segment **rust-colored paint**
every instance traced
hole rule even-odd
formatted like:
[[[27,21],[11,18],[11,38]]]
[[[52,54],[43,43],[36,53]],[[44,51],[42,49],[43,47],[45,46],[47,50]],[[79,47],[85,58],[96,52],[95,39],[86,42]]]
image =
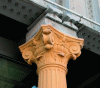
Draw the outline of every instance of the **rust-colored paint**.
[[[59,31],[50,25],[42,25],[40,29],[36,35],[30,40],[26,43],[20,46],[19,47],[20,50],[24,59],[28,64],[32,65],[32,61],[33,62],[37,64],[37,73],[39,77],[38,82],[38,88],[67,88],[66,80],[67,68],[67,64],[70,58],[71,59],[76,60],[76,58],[80,56],[81,52],[81,50],[84,44],[84,40],[82,39],[70,36]]]

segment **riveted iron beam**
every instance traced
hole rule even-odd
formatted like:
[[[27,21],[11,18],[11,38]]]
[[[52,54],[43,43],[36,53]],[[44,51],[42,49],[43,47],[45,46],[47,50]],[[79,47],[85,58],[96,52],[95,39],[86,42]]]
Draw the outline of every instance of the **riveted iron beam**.
[[[88,18],[77,13],[73,11],[62,6],[49,0],[43,0],[45,1],[60,8],[73,14],[77,16],[90,22],[98,26],[100,26],[100,24]]]
[[[0,0],[0,14],[2,14],[13,19],[18,21],[27,25],[29,25],[35,21],[38,17],[40,15],[44,12],[46,8],[35,3],[31,1],[27,0]]]
[[[89,50],[99,55],[100,55],[100,32],[97,31],[92,29],[93,28],[90,28],[82,24],[81,25],[80,27],[79,25],[79,30],[77,32],[77,36],[84,39],[84,48]]]

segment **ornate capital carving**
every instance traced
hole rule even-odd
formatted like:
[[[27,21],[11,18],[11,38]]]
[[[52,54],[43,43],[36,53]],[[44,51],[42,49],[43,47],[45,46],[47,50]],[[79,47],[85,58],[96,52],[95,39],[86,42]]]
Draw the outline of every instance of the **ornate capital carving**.
[[[84,40],[82,39],[70,36],[59,31],[50,25],[42,25],[40,29],[34,37],[26,43],[20,46],[19,47],[20,50],[24,59],[28,64],[32,65],[32,62],[36,63],[38,68],[42,67],[41,66],[53,64],[58,64],[66,68],[67,66],[68,61],[72,58],[73,60],[77,60],[75,59],[80,56],[81,52],[81,50],[84,44]]]
[[[42,25],[40,29],[36,35],[30,40],[26,43],[20,46],[19,47],[20,50],[24,59],[28,64],[32,65],[32,61],[33,62],[37,64],[37,72],[39,77],[38,82],[38,88],[67,88],[66,79],[67,68],[67,64],[70,58],[71,59],[76,60],[76,58],[80,56],[81,52],[81,50],[84,44],[84,40],[79,38],[73,37],[66,34],[60,32],[50,25]],[[64,82],[61,82],[62,81]]]

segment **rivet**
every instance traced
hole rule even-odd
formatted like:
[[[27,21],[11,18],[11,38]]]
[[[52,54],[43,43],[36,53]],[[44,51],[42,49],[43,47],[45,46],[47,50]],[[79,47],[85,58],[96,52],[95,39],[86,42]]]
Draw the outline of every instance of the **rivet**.
[[[12,0],[8,0],[8,1],[10,4]]]
[[[90,48],[88,48],[86,49],[90,50]]]
[[[100,49],[100,47],[97,47],[97,49]]]
[[[15,2],[15,6],[18,6],[20,4],[16,3]]]
[[[10,8],[10,12],[13,12],[15,10],[11,9]]]
[[[6,5],[2,7],[5,9],[8,7]]]
[[[34,20],[33,16],[31,19],[30,17],[30,21],[33,21]]]
[[[22,5],[22,9],[25,9],[27,7],[23,6]]]
[[[86,33],[82,33],[83,37]]]
[[[32,9],[29,9],[29,12],[32,12]]]
[[[24,15],[24,18],[28,17],[26,16],[28,15]]]
[[[90,43],[91,42],[86,43],[89,45]]]
[[[93,38],[94,41],[96,38]]]
[[[20,12],[17,12],[18,15],[20,15]]]
[[[88,38],[90,38],[90,35],[88,35]]]
[[[38,12],[34,15],[39,16],[39,13]]]
[[[95,45],[92,46],[95,47]]]

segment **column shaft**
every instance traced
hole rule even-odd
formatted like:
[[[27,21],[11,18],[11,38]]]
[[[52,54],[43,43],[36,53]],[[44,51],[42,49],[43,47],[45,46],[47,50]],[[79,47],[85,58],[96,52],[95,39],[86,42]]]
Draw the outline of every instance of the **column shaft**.
[[[46,67],[38,71],[38,77],[39,75],[38,84],[38,88],[67,88],[66,79],[66,71],[62,68],[54,66],[55,67],[51,66],[53,67],[49,66],[51,67]]]

